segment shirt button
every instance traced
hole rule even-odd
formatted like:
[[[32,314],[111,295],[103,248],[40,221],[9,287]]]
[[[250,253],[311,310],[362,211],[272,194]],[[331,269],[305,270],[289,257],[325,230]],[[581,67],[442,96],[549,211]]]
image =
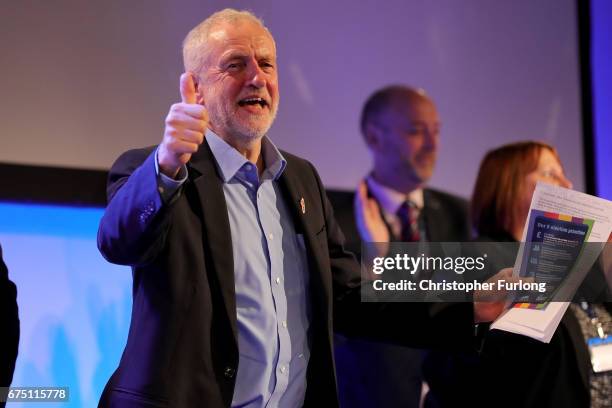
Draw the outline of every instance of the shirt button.
[[[231,367],[226,367],[224,370],[224,375],[225,377],[230,379],[234,377],[235,373],[235,369],[234,369]]]
[[[273,240],[273,237],[274,239],[273,233],[269,233],[268,236],[269,239],[272,240]]]
[[[304,358],[304,354],[302,353],[301,352],[298,356],[298,358],[303,359]]]
[[[275,280],[276,284],[280,284],[280,280],[281,281],[280,277],[276,277],[276,278]]]
[[[282,321],[282,323],[281,323],[283,328],[287,328],[287,323],[286,321]]]
[[[280,372],[284,374],[287,370],[286,366],[285,365],[281,366],[280,371]]]

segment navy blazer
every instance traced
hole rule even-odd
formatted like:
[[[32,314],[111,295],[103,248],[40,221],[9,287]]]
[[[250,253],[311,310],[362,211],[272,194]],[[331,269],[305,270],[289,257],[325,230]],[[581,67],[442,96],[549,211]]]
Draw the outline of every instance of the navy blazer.
[[[208,144],[204,142],[188,164],[188,178],[179,196],[168,205],[160,199],[155,171],[153,147],[130,151],[122,155],[111,168],[108,187],[109,204],[101,220],[98,233],[98,248],[109,262],[133,266],[133,297],[132,316],[127,343],[118,368],[105,387],[99,407],[230,407],[238,362],[237,327],[231,234],[221,179]],[[471,342],[472,306],[467,304],[451,307],[408,304],[375,305],[361,303],[359,291],[360,279],[359,266],[352,255],[343,249],[343,237],[316,171],[310,163],[283,151],[288,164],[279,181],[284,200],[292,211],[296,232],[304,234],[309,262],[312,319],[310,332],[311,352],[307,374],[306,406],[338,407],[332,347],[332,324],[349,335],[363,335],[382,340],[413,344],[440,343],[442,326],[451,325],[466,344]],[[420,330],[409,330],[396,322],[408,305]]]

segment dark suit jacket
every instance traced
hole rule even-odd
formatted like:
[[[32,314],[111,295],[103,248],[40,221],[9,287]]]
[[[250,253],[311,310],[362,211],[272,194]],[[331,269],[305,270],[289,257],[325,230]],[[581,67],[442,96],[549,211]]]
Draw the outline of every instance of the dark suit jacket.
[[[0,246],[0,326],[2,329],[2,334],[0,344],[0,387],[9,387],[12,380],[18,351],[19,335],[19,324],[16,286],[9,279],[8,274],[8,270],[2,258],[2,249]],[[0,406],[6,405],[0,401]]]
[[[341,404],[345,407],[394,407],[415,408],[419,406],[423,378],[421,370],[425,352],[398,345],[375,343],[361,339],[347,338],[343,336],[336,336],[336,360]],[[447,193],[431,189],[423,189],[424,205],[421,214],[429,242],[452,242],[469,240],[470,234],[467,202],[463,199]],[[357,254],[361,253],[361,240],[357,229],[353,204],[354,193],[336,193],[330,196],[339,223],[346,236],[346,247]],[[408,325],[412,325],[412,316],[408,313],[401,319]]]
[[[109,203],[99,227],[98,247],[108,261],[133,266],[133,308],[128,340],[118,368],[105,387],[100,403],[104,407],[227,407],[231,404],[238,362],[237,323],[231,235],[221,178],[208,145],[204,143],[188,164],[188,179],[177,199],[168,205],[163,203],[157,190],[153,148],[129,151],[120,157],[110,170],[108,190]],[[412,306],[419,332],[396,325],[396,319],[406,305],[368,305],[359,303],[359,268],[352,255],[343,250],[343,237],[334,218],[319,177],[311,164],[284,151],[288,164],[279,181],[285,202],[292,209],[296,232],[304,234],[309,262],[312,315],[311,330],[311,354],[307,375],[306,406],[337,407],[336,386],[332,347],[332,321],[346,333],[405,343],[441,343],[440,326],[450,325],[468,345],[471,341],[471,305],[431,308],[420,305]],[[299,203],[303,197],[306,209],[304,214]],[[357,317],[351,312],[362,309]]]

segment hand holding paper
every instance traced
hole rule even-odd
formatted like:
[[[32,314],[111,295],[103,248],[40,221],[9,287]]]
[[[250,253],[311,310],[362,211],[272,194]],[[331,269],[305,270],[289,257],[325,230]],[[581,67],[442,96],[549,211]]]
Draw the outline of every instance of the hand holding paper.
[[[524,243],[519,250],[513,272],[513,276],[533,276],[535,280],[545,281],[552,289],[546,293],[548,303],[541,303],[524,302],[515,304],[493,323],[491,329],[498,329],[528,336],[543,342],[549,342],[576,291],[598,257],[612,230],[612,202],[607,200],[560,187],[542,183],[538,183],[533,196],[522,239]]]

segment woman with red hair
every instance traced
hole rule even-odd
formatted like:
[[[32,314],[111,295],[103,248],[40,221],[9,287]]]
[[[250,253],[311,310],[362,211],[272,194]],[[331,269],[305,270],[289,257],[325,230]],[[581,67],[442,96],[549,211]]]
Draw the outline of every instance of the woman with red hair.
[[[598,336],[597,329],[591,319],[596,319],[606,333],[612,333],[609,304],[578,303],[570,306],[549,344],[523,336],[491,329],[485,336],[481,352],[467,355],[433,353],[426,361],[424,371],[432,390],[426,400],[426,407],[457,407],[461,406],[496,407],[573,407],[612,407],[612,372],[595,373],[592,368],[586,340]],[[571,184],[566,177],[556,149],[546,143],[527,141],[502,146],[487,153],[480,166],[471,202],[471,214],[473,226],[481,242],[520,242],[523,238],[523,229],[527,218],[532,196],[538,181],[570,188]],[[498,253],[496,257],[511,266],[516,253]],[[605,296],[607,287],[602,279],[600,289]]]

